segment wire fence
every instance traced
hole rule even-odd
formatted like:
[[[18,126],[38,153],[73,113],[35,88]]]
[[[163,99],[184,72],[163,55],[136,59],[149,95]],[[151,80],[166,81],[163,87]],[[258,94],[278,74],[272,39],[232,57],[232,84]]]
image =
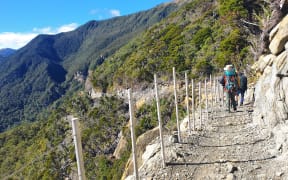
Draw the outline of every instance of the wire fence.
[[[191,75],[191,71],[186,71],[176,72],[175,68],[173,67],[170,72],[154,73],[154,83],[145,83],[144,85],[138,86],[133,85],[133,82],[124,81],[124,89],[118,89],[109,95],[115,95],[125,99],[129,102],[131,136],[132,144],[132,152],[134,167],[134,175],[136,179],[139,179],[137,161],[135,160],[137,151],[136,146],[135,133],[134,129],[137,122],[134,116],[135,107],[138,108],[144,103],[142,102],[148,103],[154,100],[157,104],[157,111],[159,134],[161,141],[162,166],[166,167],[165,156],[165,151],[164,149],[165,145],[162,136],[163,121],[161,118],[161,113],[159,99],[169,96],[174,96],[174,101],[176,114],[177,134],[178,142],[183,143],[182,135],[181,132],[186,131],[190,132],[195,131],[200,131],[204,129],[205,119],[213,118],[213,110],[217,104],[220,108],[224,106],[224,93],[223,89],[218,82],[219,76],[215,75],[216,76],[198,77],[197,79],[193,79]],[[178,108],[179,105],[183,99],[186,109],[186,114],[187,120],[185,130],[181,130]],[[33,160],[13,173],[4,177],[11,177],[20,173],[28,166],[42,157],[42,156]],[[79,178],[85,179],[85,174],[81,176],[79,173],[84,172],[83,161],[78,164],[78,173]],[[44,156],[55,149],[52,149],[43,155]],[[75,149],[80,148],[76,146],[77,142],[75,142]],[[77,154],[82,158],[82,155]],[[77,139],[81,141],[81,139]]]
[[[154,83],[155,95],[157,106],[157,110],[159,126],[158,125],[161,147],[162,161],[162,166],[165,167],[166,166],[165,157],[164,142],[162,136],[162,130],[163,126],[162,124],[161,113],[158,102],[159,102],[159,91],[162,92],[174,94],[174,99],[176,115],[177,130],[178,142],[183,144],[182,136],[180,126],[180,122],[178,112],[178,108],[179,100],[178,96],[185,96],[186,111],[187,119],[187,127],[186,131],[200,131],[204,129],[203,124],[203,119],[213,118],[213,109],[218,103],[220,108],[224,103],[224,94],[223,88],[221,88],[218,82],[217,77],[211,75],[207,78],[201,79],[196,82],[196,80],[192,79],[189,81],[187,71],[181,72],[176,73],[174,66],[172,72],[172,77],[167,75],[163,78],[159,77],[158,79],[159,74],[154,74]],[[138,169],[134,169],[134,177],[138,180]],[[138,161],[133,161],[135,167],[137,162]],[[137,150],[133,148],[132,152],[136,152]],[[131,122],[134,117],[130,117]],[[202,117],[204,116],[203,112],[205,112],[205,118]],[[130,106],[134,106],[131,103]],[[210,116],[208,115],[210,110]],[[134,114],[132,111],[130,114]],[[130,88],[128,91],[130,92]],[[196,128],[196,124],[198,125]],[[222,101],[222,103],[219,102]],[[189,118],[192,117],[192,119]]]

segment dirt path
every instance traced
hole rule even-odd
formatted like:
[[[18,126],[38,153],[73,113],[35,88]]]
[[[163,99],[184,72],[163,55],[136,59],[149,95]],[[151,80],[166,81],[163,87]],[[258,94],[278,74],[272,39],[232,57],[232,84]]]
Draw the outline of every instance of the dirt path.
[[[171,142],[171,137],[165,136],[165,150],[166,166],[164,169],[161,165],[162,160],[160,150],[159,139],[150,145],[155,147],[155,151],[145,155],[149,157],[149,161],[143,164],[139,171],[140,179],[214,179],[272,179],[288,179],[287,168],[288,163],[285,160],[277,159],[277,152],[275,142],[271,134],[252,123],[251,113],[253,108],[247,105],[238,108],[237,112],[228,113],[219,108],[213,108],[213,113],[209,113],[209,118],[203,119],[203,129],[200,131],[182,132],[182,143],[175,143]]]

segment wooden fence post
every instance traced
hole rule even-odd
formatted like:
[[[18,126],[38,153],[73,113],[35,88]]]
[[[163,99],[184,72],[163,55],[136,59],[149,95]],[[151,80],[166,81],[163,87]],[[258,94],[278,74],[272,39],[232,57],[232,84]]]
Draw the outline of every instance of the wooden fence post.
[[[132,152],[133,158],[134,172],[134,176],[136,180],[140,179],[139,178],[138,173],[137,161],[136,148],[136,141],[134,129],[135,126],[134,121],[134,112],[132,100],[131,89],[128,89],[128,95],[129,107],[130,123],[130,127],[132,143]]]
[[[86,180],[84,165],[82,150],[81,135],[80,137],[79,123],[78,118],[73,118],[71,119],[72,125],[72,134],[74,141],[75,149],[77,164],[78,176],[79,180]]]
[[[214,97],[215,107],[217,103],[217,98],[216,85],[216,78],[214,75],[214,84],[213,82],[214,86]]]
[[[189,103],[189,96],[188,92],[189,86],[188,81],[187,72],[185,72],[185,85],[186,89],[185,87],[186,91],[186,109],[187,107],[186,111],[187,109],[188,123],[189,131],[191,131],[191,125],[190,118]]]
[[[207,121],[209,119],[208,110],[208,99],[207,86],[207,81],[205,77],[205,98],[206,96],[205,103],[206,113]]]
[[[210,87],[211,101],[211,113],[213,110],[213,87],[212,78],[212,74],[210,74]]]
[[[200,119],[200,131],[202,128],[202,105],[201,107],[202,103],[201,105],[202,101],[201,94],[201,81],[199,81],[199,109],[200,113],[199,111]]]
[[[165,162],[165,154],[164,145],[162,131],[162,122],[160,108],[159,98],[158,91],[157,75],[155,73],[154,75],[155,91],[155,95],[157,108],[157,112],[159,127],[160,140],[161,144],[162,160],[162,166],[164,169],[166,165]]]
[[[220,88],[222,89],[222,106],[223,108],[225,103],[224,100],[224,87]]]
[[[173,67],[173,75],[174,91],[175,102],[176,114],[177,127],[178,131],[178,142],[181,142],[181,135],[179,122],[178,111],[178,104],[177,91],[176,78],[175,67]]]
[[[195,118],[196,120],[195,115],[195,103],[194,88],[194,80],[193,78],[191,82],[192,84],[192,110],[193,124],[193,129],[195,132]]]

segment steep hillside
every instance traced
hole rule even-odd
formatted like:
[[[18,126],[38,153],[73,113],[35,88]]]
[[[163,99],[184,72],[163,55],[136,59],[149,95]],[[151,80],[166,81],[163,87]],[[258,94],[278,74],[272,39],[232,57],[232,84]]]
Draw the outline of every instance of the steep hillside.
[[[34,121],[37,114],[42,110],[68,92],[81,86],[82,84],[73,80],[76,73],[87,76],[89,68],[94,68],[105,60],[106,57],[112,54],[118,49],[138,34],[144,31],[149,27],[164,18],[177,8],[176,4],[159,5],[153,9],[126,16],[103,21],[92,21],[71,32],[63,33],[55,35],[40,35],[34,39],[28,44],[7,59],[0,67],[0,132],[11,126],[25,120]]]
[[[170,74],[173,66],[179,71],[190,70],[190,76],[198,77],[202,77],[212,73],[221,71],[224,65],[228,63],[234,63],[238,70],[242,70],[246,68],[247,64],[251,64],[254,58],[250,48],[253,43],[256,49],[257,43],[255,42],[258,38],[261,32],[259,26],[253,26],[243,22],[256,22],[256,15],[262,14],[263,10],[260,4],[243,1],[237,1],[233,0],[225,1],[195,0],[185,2],[182,8],[175,12],[164,21],[154,26],[144,33],[144,35],[135,39],[106,60],[94,73],[94,85],[104,90],[111,88],[120,86],[125,87],[133,84],[137,86],[138,82],[147,83],[153,81],[153,74],[156,72],[163,75]]]
[[[102,176],[101,168],[98,169],[100,163],[108,161],[104,155],[111,154],[117,144],[118,135],[121,129],[125,129],[125,125],[127,120],[127,104],[122,100],[115,97],[103,97],[97,100],[97,107],[93,106],[93,101],[86,95],[78,93],[66,99],[63,106],[57,110],[51,111],[48,116],[40,119],[36,122],[32,123],[25,123],[12,129],[6,131],[0,134],[0,163],[0,179],[17,178],[21,178],[25,177],[29,179],[63,179],[67,177],[72,177],[77,171],[76,169],[74,149],[71,131],[71,116],[68,114],[73,114],[81,119],[80,121],[84,130],[82,132],[82,139],[85,144],[82,149],[87,153],[84,158],[88,160],[85,164],[87,171],[87,177]],[[115,162],[115,166],[121,170],[117,173],[112,173],[116,176],[121,177],[122,170],[125,164],[129,151],[123,159]],[[95,176],[95,169],[97,173]]]

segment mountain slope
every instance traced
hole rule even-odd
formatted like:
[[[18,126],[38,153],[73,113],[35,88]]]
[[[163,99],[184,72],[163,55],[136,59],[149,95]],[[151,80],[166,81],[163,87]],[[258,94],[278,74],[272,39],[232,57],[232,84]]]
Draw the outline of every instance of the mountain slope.
[[[3,48],[5,49],[0,49],[0,64],[2,60],[3,61],[4,61],[6,57],[7,57],[15,53],[16,50],[9,48]]]
[[[9,48],[3,48],[5,49],[0,49],[0,57],[7,57],[13,54],[16,50]]]
[[[32,121],[35,120],[36,114],[62,96],[71,89],[81,86],[79,82],[73,81],[75,72],[81,72],[84,76],[88,74],[88,69],[96,66],[102,63],[105,59],[108,56],[138,34],[142,32],[152,25],[164,18],[177,8],[176,4],[159,5],[152,9],[127,16],[119,17],[103,21],[91,21],[75,30],[71,32],[56,34],[58,35],[40,35],[34,39],[24,47],[17,51],[14,55],[7,58],[0,68],[0,132],[14,124],[26,120]]]
[[[138,37],[122,48],[102,64],[94,73],[94,85],[99,88],[104,90],[109,89],[116,89],[117,87],[138,86],[139,82],[144,83],[149,83],[153,81],[153,74],[156,73],[163,75],[171,74],[173,65],[177,71],[181,71],[189,70],[189,76],[197,78],[207,76],[212,73],[216,73],[222,70],[224,65],[232,62],[238,70],[246,69],[245,64],[250,64],[252,59],[252,53],[249,51],[251,39],[259,34],[259,27],[246,27],[240,20],[254,21],[255,17],[251,14],[259,14],[260,9],[253,9],[248,2],[232,0],[220,2],[207,0],[195,0],[193,1],[187,1],[183,4],[182,8],[175,12],[165,20],[148,29],[141,37]],[[250,33],[255,30],[255,34]]]

